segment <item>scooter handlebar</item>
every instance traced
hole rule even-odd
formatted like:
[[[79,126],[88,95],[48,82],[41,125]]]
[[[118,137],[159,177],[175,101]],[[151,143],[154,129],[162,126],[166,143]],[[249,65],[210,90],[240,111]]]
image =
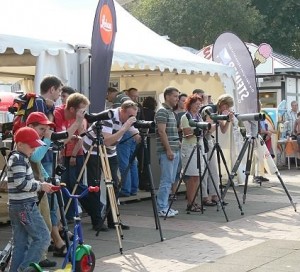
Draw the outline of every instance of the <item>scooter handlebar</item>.
[[[99,192],[100,190],[99,186],[90,186],[85,189],[84,190],[81,194],[77,195],[76,194],[74,195],[70,193],[70,192],[65,186],[61,186],[61,187],[66,194],[69,198],[77,198],[79,199],[85,197],[88,193],[89,192]]]

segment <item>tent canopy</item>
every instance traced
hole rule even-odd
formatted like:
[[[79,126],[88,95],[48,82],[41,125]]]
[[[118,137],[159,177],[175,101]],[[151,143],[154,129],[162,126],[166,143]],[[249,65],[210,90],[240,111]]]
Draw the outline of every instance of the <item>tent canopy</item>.
[[[146,69],[163,71],[168,70],[171,72],[175,71],[179,73],[185,72],[185,73],[189,74],[193,72],[205,74],[210,73],[211,75],[218,74],[222,74],[231,75],[231,69],[227,67],[194,55],[186,50],[170,42],[147,27],[140,22],[124,9],[115,1],[115,5],[117,17],[117,31],[115,41],[113,63],[112,71],[120,69],[127,70],[142,70]]]
[[[179,47],[160,36],[145,26],[131,15],[116,2],[115,5],[117,16],[117,30],[112,67],[112,72],[135,72],[141,70],[149,70],[161,72],[167,71],[186,74],[197,73],[216,75],[220,77],[232,77],[234,73],[233,69],[213,62],[191,53],[184,49]],[[61,67],[68,61],[67,56],[75,52],[75,47],[68,43],[43,40],[6,35],[0,35],[0,77],[0,81],[9,76],[10,81],[14,76],[16,81],[23,77],[23,78],[36,76],[38,70],[40,70],[38,79],[46,74],[53,73],[59,76],[62,74],[63,82],[68,82],[68,76],[69,70]],[[93,0],[94,7],[89,10],[90,14],[85,14],[86,20],[90,22],[89,26],[84,29],[80,29],[81,25],[78,23],[77,38],[79,33],[83,33],[83,36],[90,37],[83,40],[88,49],[90,45],[94,16],[98,0]],[[58,37],[67,36],[68,27],[62,27],[55,29]],[[54,64],[55,59],[59,63],[54,65],[57,69],[51,69],[50,64]],[[36,37],[46,34],[42,28],[42,33],[36,32]],[[22,25],[17,19],[9,22]],[[65,21],[75,22],[79,18],[73,18]],[[87,56],[80,60],[80,64],[86,61]],[[64,11],[71,16],[73,13],[69,10]],[[44,65],[47,58],[51,58],[47,65]],[[5,25],[0,16],[0,24]],[[73,75],[77,77],[77,73],[73,71]],[[49,28],[51,28],[51,21],[49,21]],[[57,71],[58,68],[63,71]],[[31,17],[29,13],[27,17]],[[75,36],[72,40],[76,40]]]
[[[54,57],[59,56],[61,52],[68,53],[75,53],[74,48],[72,45],[60,42],[47,41],[17,36],[6,35],[0,34],[0,81],[5,82],[13,83],[22,79],[33,79],[36,73],[36,65],[38,57],[45,54]]]

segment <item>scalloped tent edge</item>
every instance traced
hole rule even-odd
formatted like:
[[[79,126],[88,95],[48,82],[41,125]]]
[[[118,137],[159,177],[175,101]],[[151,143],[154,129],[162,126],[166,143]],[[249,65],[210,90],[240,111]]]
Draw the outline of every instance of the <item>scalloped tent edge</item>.
[[[202,58],[170,42],[145,26],[115,2],[117,17],[117,32],[115,42],[113,60],[111,70],[112,74],[116,72],[123,72],[152,71],[188,74],[217,75],[223,82],[223,79],[230,80],[234,77],[234,69]],[[5,35],[0,35],[0,73],[4,73],[5,68],[15,66],[17,75],[18,62],[20,66],[28,66],[28,77],[35,78],[35,89],[38,90],[38,85],[42,78],[47,74],[55,74],[61,78],[65,84],[71,84],[78,87],[79,80],[75,78],[80,74],[78,64],[83,62],[78,61],[77,47],[68,43],[34,39],[22,37]],[[85,46],[87,50],[85,58],[88,59],[89,53],[89,46]],[[86,29],[87,33],[92,33],[91,29]],[[14,74],[11,70],[10,75]],[[26,76],[26,74],[20,73],[22,75]],[[130,24],[130,28],[126,27]],[[223,85],[227,85],[224,81]]]

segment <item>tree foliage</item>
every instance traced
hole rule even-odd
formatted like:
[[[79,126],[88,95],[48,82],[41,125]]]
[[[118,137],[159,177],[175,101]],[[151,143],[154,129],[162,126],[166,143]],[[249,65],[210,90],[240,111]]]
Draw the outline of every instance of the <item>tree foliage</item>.
[[[199,49],[214,42],[217,37],[222,33],[226,31],[231,31],[235,33],[242,39],[248,41],[253,34],[262,29],[262,24],[263,18],[257,10],[251,6],[249,0],[188,0],[184,1],[180,0],[139,0],[127,5],[129,12],[154,31],[161,35],[168,35],[171,41],[180,46],[187,46]]]
[[[186,46],[198,49],[202,48],[207,45],[212,44],[221,33],[228,31],[235,33],[244,41],[259,44],[263,42],[267,42],[273,47],[274,51],[293,56],[299,58],[300,56],[300,15],[300,0],[189,0],[137,0],[124,6],[131,14],[157,33],[161,35],[167,35],[172,42],[180,46]]]
[[[273,47],[274,51],[292,56],[296,58],[300,58],[300,0],[287,0],[283,1],[279,0],[252,0],[253,6],[254,4],[263,16],[264,14],[264,19],[265,23],[263,28],[257,33],[257,36],[253,36],[253,41],[257,43],[264,41],[268,43]]]

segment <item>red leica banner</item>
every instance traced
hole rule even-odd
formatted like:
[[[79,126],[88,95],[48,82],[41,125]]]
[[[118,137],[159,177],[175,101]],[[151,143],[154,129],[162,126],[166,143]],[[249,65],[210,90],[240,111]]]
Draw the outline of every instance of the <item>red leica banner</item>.
[[[91,103],[90,108],[90,112],[97,112],[101,111],[105,109],[105,99],[109,82],[111,66],[112,62],[113,52],[116,29],[116,16],[114,4],[113,0],[100,0],[98,4],[95,16],[92,36],[91,51],[91,82],[90,99]]]
[[[258,94],[256,82],[255,71],[253,60],[249,51],[244,42],[239,39],[236,35],[232,33],[227,32],[220,35],[215,42],[213,48],[213,53],[212,57],[213,61],[227,65],[233,67],[235,70],[235,81],[236,85],[235,102],[235,108],[237,112],[242,114],[251,113],[257,113],[258,109]]]

